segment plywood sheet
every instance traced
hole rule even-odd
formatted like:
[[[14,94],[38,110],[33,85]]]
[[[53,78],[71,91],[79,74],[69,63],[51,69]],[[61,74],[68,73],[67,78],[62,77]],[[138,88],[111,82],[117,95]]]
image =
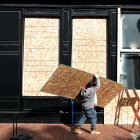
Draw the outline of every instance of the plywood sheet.
[[[91,81],[93,74],[83,71],[61,64],[62,65],[59,65],[55,72],[53,74],[43,87],[41,90],[42,91],[48,93],[54,94],[60,96],[61,96],[72,99],[76,99],[81,89],[81,87],[85,87],[89,81]],[[99,90],[97,92],[98,104],[100,107],[104,107],[119,93],[124,89],[123,85],[120,84],[114,81],[101,77],[100,78],[101,82],[101,86]]]

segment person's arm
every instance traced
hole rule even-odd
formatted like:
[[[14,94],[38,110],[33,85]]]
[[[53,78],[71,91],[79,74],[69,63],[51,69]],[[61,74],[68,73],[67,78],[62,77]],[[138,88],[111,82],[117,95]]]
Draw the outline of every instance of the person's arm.
[[[95,75],[96,79],[96,86],[92,86],[86,89],[84,87],[81,91],[81,95],[85,97],[90,95],[91,94],[95,93],[100,87],[100,82],[99,75],[97,74]]]
[[[97,105],[97,95],[95,91],[94,100],[94,107],[98,106]]]
[[[100,87],[101,86],[100,83],[100,79],[98,74],[95,75],[96,79],[96,86],[91,87],[91,89],[92,93],[97,91]]]
[[[95,75],[96,79],[96,89],[97,91],[100,87],[101,86],[100,81],[99,74],[97,74]]]

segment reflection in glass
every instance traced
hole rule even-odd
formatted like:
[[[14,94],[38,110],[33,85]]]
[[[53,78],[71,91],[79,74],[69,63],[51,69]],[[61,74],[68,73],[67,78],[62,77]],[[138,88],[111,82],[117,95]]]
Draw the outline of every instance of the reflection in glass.
[[[140,14],[123,14],[122,19],[122,49],[140,49]]]
[[[139,73],[140,65],[140,54],[121,54],[120,59],[121,57],[120,61],[121,65],[120,78],[120,83],[121,83],[127,87],[129,89],[140,89],[140,71]]]

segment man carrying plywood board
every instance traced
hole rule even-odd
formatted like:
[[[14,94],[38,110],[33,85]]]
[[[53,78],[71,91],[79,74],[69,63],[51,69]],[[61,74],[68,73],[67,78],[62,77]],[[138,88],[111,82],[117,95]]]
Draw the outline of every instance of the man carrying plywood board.
[[[64,65],[60,64],[58,67],[47,82],[45,84],[41,90],[41,91],[68,98],[72,100],[76,100],[79,96],[80,90],[81,92],[81,87],[86,87],[87,83],[88,84],[91,80],[92,82],[93,74],[83,71],[77,69]],[[98,104],[97,104],[98,106],[103,108],[119,93],[124,89],[124,86],[116,82],[102,77],[97,77],[100,78],[101,87],[100,88],[97,92]]]

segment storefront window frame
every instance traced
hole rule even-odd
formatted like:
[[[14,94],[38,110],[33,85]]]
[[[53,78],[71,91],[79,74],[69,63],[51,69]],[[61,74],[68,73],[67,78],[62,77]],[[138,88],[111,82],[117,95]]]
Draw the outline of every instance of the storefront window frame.
[[[131,10],[118,8],[118,28],[117,26],[118,30],[118,35],[117,37],[118,41],[117,39],[118,45],[118,49],[117,54],[118,52],[117,67],[118,65],[117,70],[117,82],[122,83],[120,84],[124,84],[124,87],[125,85],[127,89],[133,89],[137,88],[133,85],[131,88],[127,87],[125,79],[122,81],[121,77],[120,79],[121,71],[120,73],[121,67],[121,62],[120,64],[121,59],[121,55],[125,54],[128,55],[132,55],[137,56],[135,55],[140,55],[140,49],[135,49],[137,48],[131,49],[132,48],[128,49],[122,48],[122,25],[123,27],[122,22],[122,15],[125,14],[133,14],[131,15],[135,14],[139,14],[140,16],[140,11],[138,11],[134,10],[134,12],[131,8]]]

